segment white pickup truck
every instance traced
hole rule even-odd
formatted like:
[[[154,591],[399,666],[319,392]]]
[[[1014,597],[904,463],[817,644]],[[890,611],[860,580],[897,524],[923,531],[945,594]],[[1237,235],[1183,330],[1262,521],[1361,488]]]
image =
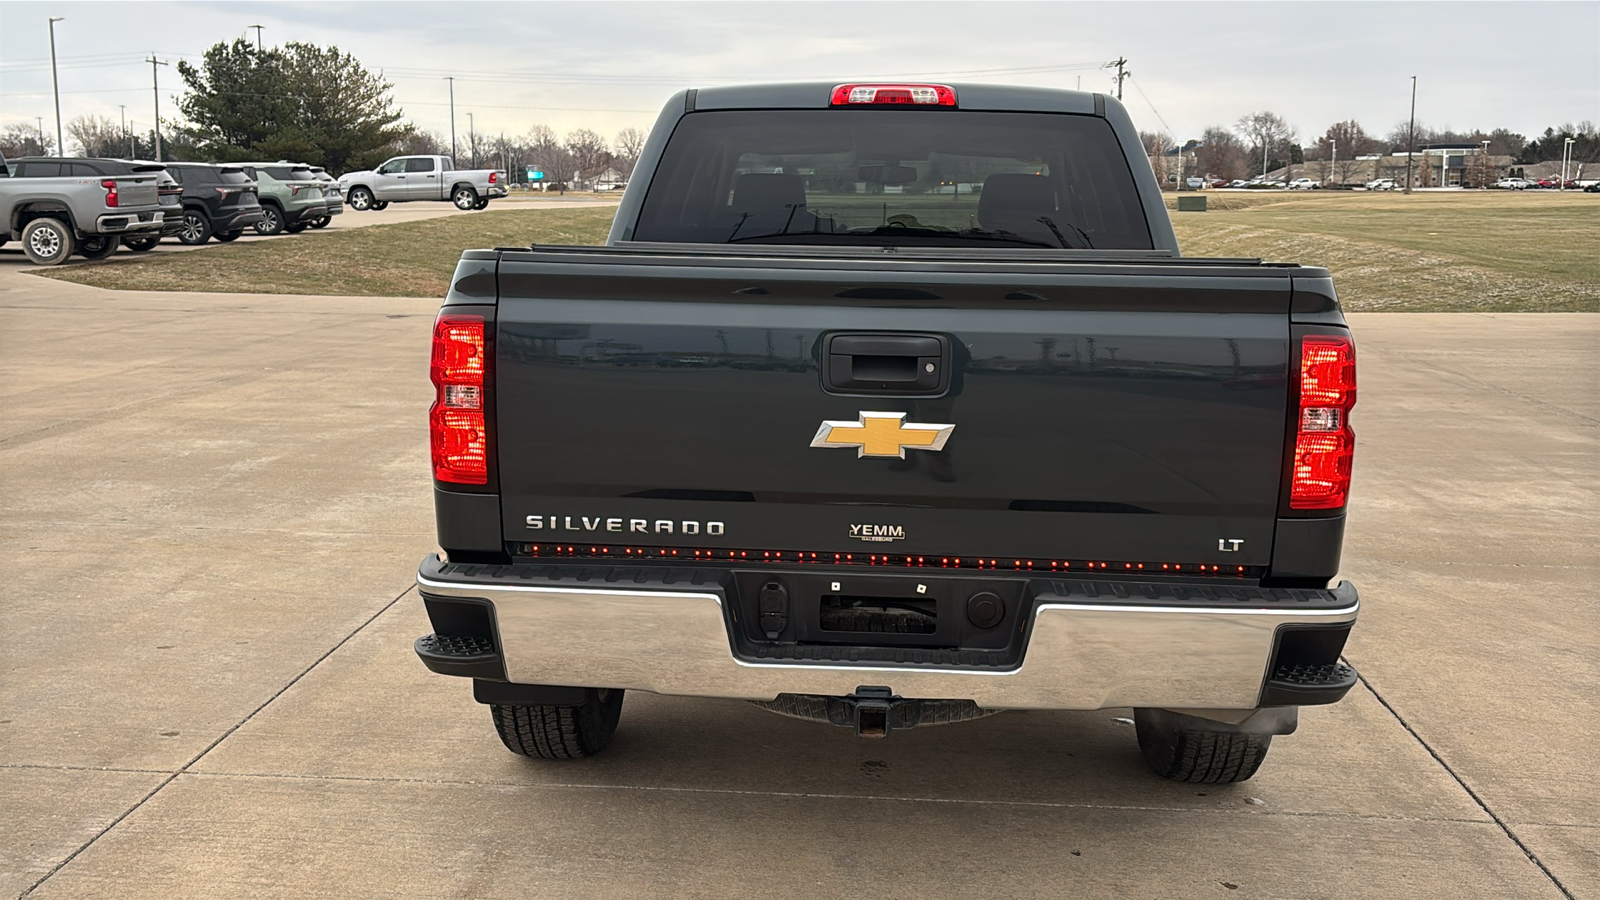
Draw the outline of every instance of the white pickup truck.
[[[505,172],[490,169],[456,170],[450,157],[423,155],[394,157],[373,170],[350,173],[338,178],[339,188],[349,206],[356,211],[381,210],[392,202],[425,201],[451,201],[461,210],[484,209],[491,199],[508,195]]]

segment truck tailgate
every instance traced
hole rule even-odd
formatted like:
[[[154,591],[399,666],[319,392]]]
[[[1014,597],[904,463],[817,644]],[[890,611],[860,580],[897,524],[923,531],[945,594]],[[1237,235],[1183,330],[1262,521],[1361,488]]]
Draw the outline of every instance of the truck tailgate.
[[[1185,263],[1030,263],[701,258],[619,252],[504,252],[499,259],[495,369],[498,471],[506,541],[971,557],[1070,563],[1267,565],[1284,462],[1288,378],[1290,278],[1281,268]],[[852,395],[823,389],[827,337],[840,333],[943,336],[953,370],[943,396]],[[904,422],[955,426],[941,451],[907,449],[904,459],[861,457],[855,449],[811,446],[824,421],[854,422],[865,412],[904,413]]]

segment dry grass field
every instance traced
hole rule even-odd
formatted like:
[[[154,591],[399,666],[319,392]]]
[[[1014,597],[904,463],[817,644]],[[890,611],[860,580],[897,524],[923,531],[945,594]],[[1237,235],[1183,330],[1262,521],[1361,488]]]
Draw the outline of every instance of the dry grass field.
[[[1382,194],[1360,192],[1210,193],[1206,213],[1172,213],[1185,256],[1257,257],[1331,268],[1346,308],[1353,311],[1600,311],[1600,196],[1575,192],[1477,192]],[[107,262],[41,270],[41,275],[114,289],[441,297],[462,249],[539,244],[597,244],[604,240],[614,209],[539,209],[531,202],[527,207],[204,248],[198,251],[133,257],[125,253]]]
[[[1253,257],[1329,267],[1347,310],[1360,311],[1600,311],[1600,196],[1575,192],[1447,192],[1417,193],[1317,192],[1209,193],[1206,213],[1172,213],[1184,255]]]

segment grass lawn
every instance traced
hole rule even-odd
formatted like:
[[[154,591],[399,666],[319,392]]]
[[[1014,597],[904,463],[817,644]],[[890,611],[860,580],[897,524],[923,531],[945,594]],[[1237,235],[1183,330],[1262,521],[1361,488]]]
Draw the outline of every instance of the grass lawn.
[[[1538,192],[1381,193],[1321,192],[1207,193],[1210,212],[1172,214],[1184,255],[1261,258],[1329,267],[1349,311],[1600,311],[1600,197],[1591,194]],[[531,208],[501,209],[422,221],[373,226],[142,257],[40,270],[38,274],[109,289],[442,297],[462,249],[538,244],[597,244],[603,242],[615,209]]]
[[[369,226],[207,247],[182,253],[149,254],[134,258],[124,252],[104,263],[65,266],[32,271],[44,276],[111,289],[329,295],[444,297],[456,264],[464,249],[552,244],[603,244],[616,208],[608,205],[595,209],[540,209],[494,210],[409,222]]]
[[[1600,196],[1578,192],[1446,192],[1415,193],[1315,192],[1258,194],[1209,193],[1206,213],[1172,213],[1184,255],[1255,257],[1329,267],[1346,309],[1410,311],[1600,311]]]

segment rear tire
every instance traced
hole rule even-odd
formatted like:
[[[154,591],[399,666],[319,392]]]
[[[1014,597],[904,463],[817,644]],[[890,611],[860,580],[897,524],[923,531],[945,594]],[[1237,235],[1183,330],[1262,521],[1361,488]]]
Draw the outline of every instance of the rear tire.
[[[374,211],[380,211],[387,208],[389,204],[389,201],[375,201],[370,205],[370,209]]]
[[[579,706],[533,706],[491,705],[491,714],[502,742],[512,752],[524,756],[554,760],[585,758],[597,754],[607,746],[619,722],[624,692],[620,689],[591,689],[587,689],[585,701]]]
[[[62,221],[52,218],[38,218],[28,223],[22,231],[21,240],[25,254],[32,263],[43,266],[57,265],[67,260],[74,251],[75,241],[72,230]]]
[[[326,216],[313,220],[310,224],[311,227],[315,229],[322,229],[328,226],[331,222],[331,216]]]
[[[120,235],[107,235],[101,234],[82,239],[79,243],[77,253],[88,260],[100,260],[109,257],[119,248],[121,241]]]
[[[161,235],[154,235],[152,236],[144,236],[124,239],[122,245],[131,251],[138,252],[146,252],[152,250],[160,243]]]
[[[258,234],[265,236],[274,236],[280,234],[284,231],[284,223],[283,214],[276,206],[268,205],[262,205],[263,218],[254,226]]]
[[[303,232],[308,228],[309,223],[303,222],[284,226],[284,229],[287,233],[296,234]]]
[[[348,194],[347,201],[351,208],[357,211],[365,211],[375,208],[375,197],[367,187],[354,187]]]
[[[489,204],[489,200],[486,198],[480,198],[474,206],[474,210],[482,210],[487,208]]]
[[[195,210],[186,210],[183,214],[183,224],[178,236],[180,243],[192,246],[204,245],[213,235],[213,229],[207,217],[203,214]]]
[[[458,209],[465,211],[474,209],[479,200],[479,196],[472,186],[463,185],[456,188],[452,193],[452,201]]]
[[[230,242],[239,238],[242,234],[242,230],[237,230],[225,233],[218,233],[213,236],[220,242]]]
[[[1271,746],[1272,735],[1189,729],[1158,723],[1149,710],[1137,709],[1134,714],[1138,744],[1146,762],[1155,773],[1170,780],[1193,783],[1234,783],[1248,780],[1257,772]]]

